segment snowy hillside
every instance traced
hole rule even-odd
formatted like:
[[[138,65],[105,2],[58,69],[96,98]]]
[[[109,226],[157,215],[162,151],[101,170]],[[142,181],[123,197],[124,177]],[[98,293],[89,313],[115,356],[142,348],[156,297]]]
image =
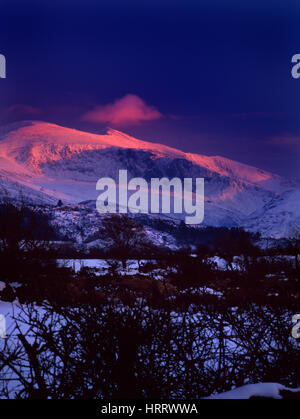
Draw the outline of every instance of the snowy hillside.
[[[152,177],[205,177],[205,213],[204,224],[216,226],[237,226],[244,225],[255,231],[261,228],[267,235],[278,234],[285,234],[293,229],[293,224],[297,217],[291,205],[283,203],[294,199],[289,197],[300,193],[294,185],[274,174],[218,156],[209,156],[187,153],[159,144],[142,141],[118,131],[110,129],[102,136],[43,122],[26,121],[13,124],[0,128],[0,186],[1,194],[6,193],[14,197],[20,193],[20,187],[24,197],[32,202],[56,203],[59,198],[65,203],[77,203],[90,200],[95,200],[98,195],[95,186],[98,179],[102,177],[111,177],[117,180],[119,169],[127,169],[129,178],[142,177],[149,181]],[[285,205],[289,206],[291,213],[288,228],[283,228],[277,233],[277,223],[284,217]],[[276,207],[275,215],[270,218],[270,211]],[[292,193],[286,191],[292,188]]]
[[[246,228],[253,230],[257,227],[264,237],[272,237],[276,238],[285,237],[300,237],[300,189],[298,188],[287,191],[274,198],[263,207],[255,212],[252,216],[245,224]]]

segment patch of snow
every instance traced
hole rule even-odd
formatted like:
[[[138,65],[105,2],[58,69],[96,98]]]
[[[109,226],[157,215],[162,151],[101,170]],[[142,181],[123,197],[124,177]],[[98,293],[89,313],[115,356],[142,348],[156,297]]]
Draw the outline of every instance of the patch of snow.
[[[249,399],[252,397],[260,397],[278,399],[282,399],[282,396],[280,394],[280,390],[288,390],[294,392],[299,392],[300,388],[298,389],[291,389],[277,383],[257,383],[255,384],[248,384],[226,392],[213,395],[210,396],[209,399]]]

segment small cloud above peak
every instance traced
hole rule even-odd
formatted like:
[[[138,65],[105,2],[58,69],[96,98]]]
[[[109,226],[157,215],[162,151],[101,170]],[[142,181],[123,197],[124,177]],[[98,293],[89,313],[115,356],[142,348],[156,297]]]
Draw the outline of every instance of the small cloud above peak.
[[[145,121],[149,121],[158,119],[162,117],[162,114],[154,107],[149,105],[142,99],[138,96],[133,94],[128,94],[123,97],[114,101],[115,102],[102,106],[98,106],[83,115],[82,120],[95,123],[108,123],[114,126],[135,125]]]
[[[1,116],[1,118],[2,122],[7,123],[19,120],[25,120],[29,118],[36,117],[42,114],[42,112],[39,108],[24,104],[15,104],[5,109]]]

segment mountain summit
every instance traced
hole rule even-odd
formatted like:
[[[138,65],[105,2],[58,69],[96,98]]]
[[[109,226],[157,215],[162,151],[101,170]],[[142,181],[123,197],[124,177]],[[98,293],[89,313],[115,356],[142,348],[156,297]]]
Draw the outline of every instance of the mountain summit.
[[[102,150],[112,147],[116,148],[140,150],[151,152],[155,158],[163,157],[184,159],[215,173],[225,176],[233,176],[243,180],[259,184],[279,177],[265,171],[218,156],[210,156],[188,153],[160,144],[140,140],[116,130],[110,129],[103,135],[89,133],[49,123],[36,121],[25,121],[8,125],[0,130],[0,157],[25,165],[30,171],[42,173],[41,168],[43,164],[71,158],[85,151]]]

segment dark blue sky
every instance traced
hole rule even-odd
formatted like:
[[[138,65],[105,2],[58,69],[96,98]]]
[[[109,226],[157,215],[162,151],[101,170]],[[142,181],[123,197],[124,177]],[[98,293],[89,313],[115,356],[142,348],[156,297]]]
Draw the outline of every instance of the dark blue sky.
[[[22,119],[39,119],[100,133],[110,123],[82,121],[82,116],[89,111],[115,101],[130,93],[136,95],[162,114],[161,118],[124,126],[115,123],[114,127],[143,139],[157,141],[188,151],[206,154],[218,154],[282,174],[300,177],[300,80],[291,78],[291,57],[300,51],[300,4],[298,0],[243,0],[162,0],[158,1],[138,0],[1,0],[0,51],[7,59],[7,79],[0,79],[0,124]]]

